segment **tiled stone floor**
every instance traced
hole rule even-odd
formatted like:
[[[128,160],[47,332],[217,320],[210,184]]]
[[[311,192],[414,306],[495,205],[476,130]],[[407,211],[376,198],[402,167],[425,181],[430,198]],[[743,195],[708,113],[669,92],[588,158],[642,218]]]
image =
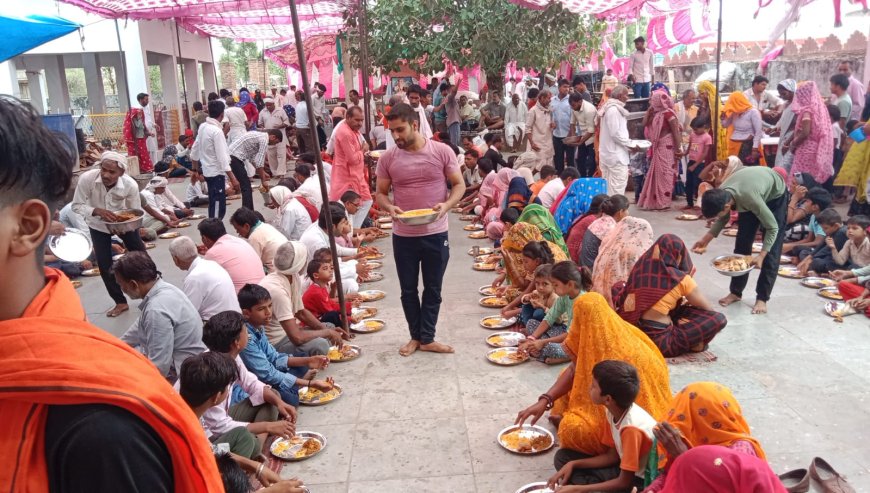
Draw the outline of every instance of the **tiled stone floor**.
[[[551,384],[560,369],[533,362],[510,368],[495,367],[484,360],[486,331],[478,327],[478,319],[494,311],[477,306],[477,287],[490,282],[493,275],[472,271],[467,251],[477,240],[468,240],[460,222],[451,215],[451,259],[445,279],[438,339],[455,347],[455,355],[416,354],[404,359],[396,350],[408,338],[399,301],[399,290],[388,239],[376,243],[387,255],[383,270],[387,279],[369,286],[387,291],[387,298],[374,304],[388,324],[383,332],[354,339],[364,350],[360,360],[331,366],[326,372],[342,384],[346,394],[330,406],[300,409],[299,429],[322,432],[329,440],[325,451],[311,460],[286,465],[282,475],[302,477],[314,493],[361,492],[444,492],[511,493],[522,485],[552,475],[552,453],[530,458],[511,455],[497,446],[494,436]],[[767,315],[750,315],[754,294],[750,288],[744,302],[725,309],[730,324],[710,346],[719,359],[716,363],[670,366],[672,390],[694,381],[718,381],[733,389],[756,436],[762,441],[773,469],[779,472],[808,465],[813,456],[822,456],[848,477],[858,491],[870,491],[870,386],[870,323],[861,315],[849,317],[840,325],[822,313],[822,299],[793,280],[778,278]],[[87,279],[79,292],[93,323],[119,336],[137,317],[136,302],[130,312],[114,320],[101,315],[112,303],[98,278]],[[712,301],[727,292],[728,278],[716,274],[707,264],[714,255],[731,251],[733,239],[723,237],[713,242],[707,256],[694,256],[699,286]],[[675,212],[638,214],[651,222],[657,234],[676,233],[690,245],[704,232],[702,222],[678,222]],[[167,280],[179,285],[184,275],[170,262],[167,240],[158,240],[158,248],[150,251]],[[195,225],[182,232],[200,242]],[[172,184],[175,194],[183,193],[183,184]],[[230,202],[231,212],[240,202]]]

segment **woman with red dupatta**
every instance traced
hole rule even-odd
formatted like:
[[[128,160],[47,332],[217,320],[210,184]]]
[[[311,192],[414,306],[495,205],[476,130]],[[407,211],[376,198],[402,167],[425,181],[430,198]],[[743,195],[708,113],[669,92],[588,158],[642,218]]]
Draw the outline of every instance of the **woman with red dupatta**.
[[[147,145],[147,140],[149,132],[146,126],[144,109],[131,107],[126,114],[123,126],[123,135],[129,156],[137,156],[139,163],[139,169],[140,173],[149,173],[153,171],[153,165]],[[140,94],[138,98],[139,103],[144,107],[148,105],[148,95]]]
[[[674,357],[689,352],[699,352],[705,350],[710,341],[728,324],[724,314],[715,311],[700,291],[696,283],[691,276],[694,272],[693,264],[683,241],[675,235],[665,233],[638,260],[632,269],[626,282],[614,288],[614,304],[622,318],[643,330],[659,348],[665,357]],[[689,303],[682,301],[685,296]]]
[[[660,210],[670,208],[677,173],[678,159],[683,155],[681,147],[681,129],[674,108],[673,100],[665,90],[655,90],[650,97],[650,109],[644,118],[652,145],[652,156],[649,169],[644,182],[644,186],[639,198],[638,207],[647,210]]]

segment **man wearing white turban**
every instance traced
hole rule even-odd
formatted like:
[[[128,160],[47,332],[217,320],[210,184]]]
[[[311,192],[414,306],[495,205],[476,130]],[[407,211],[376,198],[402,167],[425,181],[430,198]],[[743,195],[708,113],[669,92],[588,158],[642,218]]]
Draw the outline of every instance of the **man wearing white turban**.
[[[127,209],[141,209],[139,190],[136,181],[126,174],[127,158],[116,152],[106,151],[102,155],[97,169],[90,170],[82,174],[79,178],[72,204],[72,210],[84,217],[89,229],[100,274],[109,294],[117,305],[107,313],[107,317],[115,317],[129,309],[126,298],[111,271],[112,261],[111,235],[105,223],[120,221],[115,212]],[[145,251],[145,246],[136,228],[119,236],[128,251]]]
[[[279,247],[273,260],[276,271],[264,277],[259,284],[268,290],[272,299],[272,317],[266,328],[266,334],[270,342],[278,351],[296,356],[301,351],[305,356],[326,355],[330,346],[340,344],[342,339],[342,331],[324,325],[305,308],[302,302],[302,282],[299,274],[306,269],[308,258],[308,250],[302,242],[290,241]]]

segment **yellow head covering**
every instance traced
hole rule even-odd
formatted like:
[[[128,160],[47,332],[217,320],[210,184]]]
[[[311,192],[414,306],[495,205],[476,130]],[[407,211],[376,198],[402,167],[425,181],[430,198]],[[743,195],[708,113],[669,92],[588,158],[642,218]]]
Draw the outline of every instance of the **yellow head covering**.
[[[663,356],[653,342],[639,329],[625,321],[609,307],[605,299],[598,293],[589,292],[578,296],[574,302],[572,323],[564,344],[565,349],[574,362],[574,374],[572,388],[568,395],[559,400],[561,405],[552,412],[563,414],[559,429],[559,438],[562,447],[590,454],[600,454],[607,450],[599,441],[600,430],[607,426],[604,407],[592,403],[589,396],[589,389],[592,379],[592,367],[600,361],[609,359],[625,361],[636,367],[641,381],[640,392],[635,402],[657,419],[661,419],[668,408],[672,395],[670,391],[668,369]]]
[[[718,130],[713,136],[717,143],[717,151],[716,160],[725,160],[728,156],[728,141],[725,128],[721,124],[721,114],[723,110],[723,105],[719,97],[718,92],[713,83],[709,81],[703,81],[698,84],[698,94],[707,99],[711,117],[711,128],[717,128]]]

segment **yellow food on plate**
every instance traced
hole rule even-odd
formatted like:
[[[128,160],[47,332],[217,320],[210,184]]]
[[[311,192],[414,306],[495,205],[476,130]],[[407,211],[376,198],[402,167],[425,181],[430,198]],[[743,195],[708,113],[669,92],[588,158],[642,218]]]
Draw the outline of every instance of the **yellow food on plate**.
[[[326,392],[320,390],[309,387],[305,392],[300,394],[299,397],[302,401],[311,402],[325,402],[333,400],[340,395],[340,390],[336,387],[334,387],[330,390]]]
[[[328,358],[332,361],[337,361],[349,359],[356,357],[357,353],[355,348],[350,345],[345,345],[340,349],[335,346],[331,347],[328,352]]]
[[[481,299],[481,303],[486,306],[497,307],[502,307],[507,306],[508,302],[505,298],[497,297],[488,297]]]
[[[433,209],[418,209],[414,210],[406,211],[398,215],[398,217],[407,218],[424,216],[433,214],[437,213]]]
[[[368,320],[364,322],[365,327],[373,330],[383,328],[384,324],[379,321],[373,320]]]
[[[750,269],[749,265],[750,257],[729,257],[715,261],[713,264],[716,269],[723,271],[734,272]]]
[[[504,325],[504,320],[500,318],[496,317],[494,318],[488,318],[483,320],[483,324],[488,327],[498,327]]]
[[[531,433],[527,430],[518,429],[505,434],[500,437],[503,444],[511,450],[521,453],[531,453],[547,449],[552,444],[551,439],[548,435],[540,433]]]
[[[472,239],[481,239],[486,238],[486,232],[484,231],[477,231],[469,234],[468,237]]]

